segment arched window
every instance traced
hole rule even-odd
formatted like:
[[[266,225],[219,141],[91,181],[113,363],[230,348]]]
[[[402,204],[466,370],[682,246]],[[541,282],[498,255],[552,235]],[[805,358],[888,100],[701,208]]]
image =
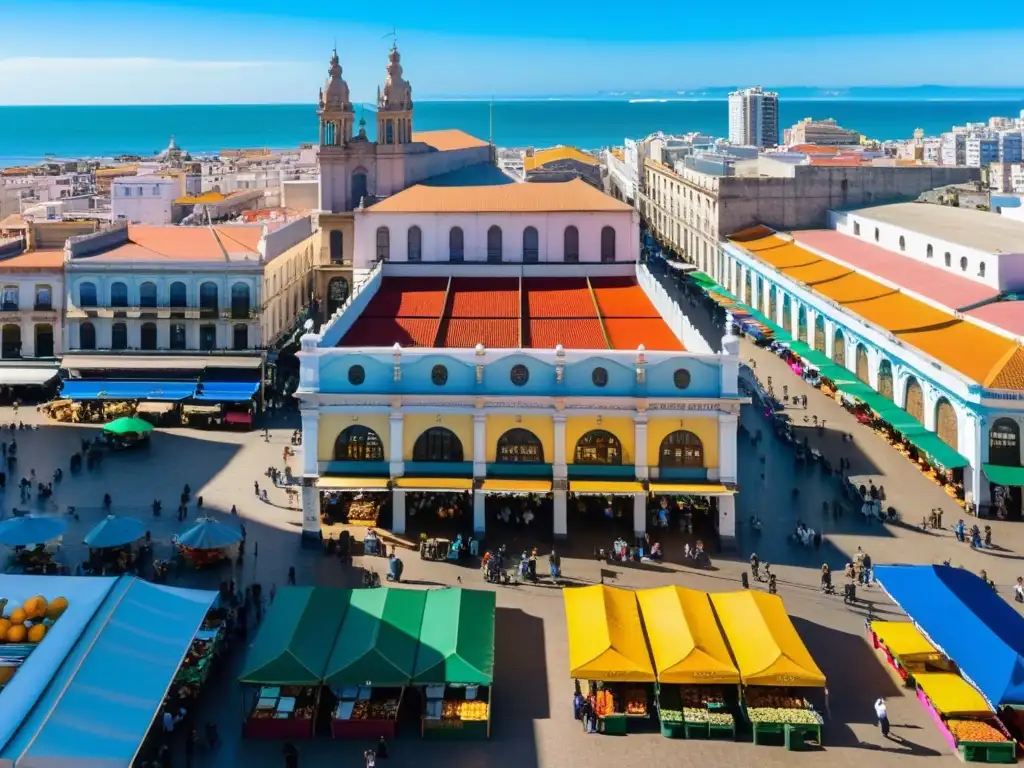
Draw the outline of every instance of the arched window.
[[[460,439],[449,429],[442,427],[435,427],[427,430],[418,437],[413,447],[413,462],[462,462],[464,458],[463,446]]]
[[[497,263],[502,261],[502,229],[496,225],[492,225],[487,232],[487,250],[486,257],[488,262]]]
[[[420,262],[422,259],[422,233],[420,227],[414,225],[408,229],[407,238],[407,260],[410,262]]]
[[[340,230],[331,230],[329,234],[329,245],[330,263],[335,264],[342,264],[344,260],[343,251],[343,232]]]
[[[139,306],[146,308],[154,308],[158,306],[157,288],[156,284],[150,281],[146,281],[141,284],[139,288]]]
[[[451,227],[449,234],[449,260],[452,262],[460,262],[464,261],[464,237],[463,230],[459,227]]]
[[[985,262],[980,262],[979,267],[979,276],[984,278],[986,270]]]
[[[128,301],[128,286],[123,282],[118,281],[111,284],[110,289],[110,306],[123,308],[129,306]]]
[[[601,233],[601,239],[600,250],[601,262],[614,262],[616,259],[616,234],[614,228],[610,226],[603,226]]]
[[[152,351],[157,349],[157,327],[155,323],[147,322],[142,324],[140,331],[140,348],[143,350]]]
[[[934,253],[933,244],[928,244],[926,248],[926,258],[930,259],[933,258]]]
[[[245,324],[236,324],[233,328],[233,350],[243,350],[247,349],[249,345],[248,336],[248,326]]]
[[[324,145],[329,146],[333,146],[335,143],[335,138],[336,134],[335,125],[333,122],[328,121],[324,123],[323,140]]]
[[[564,234],[563,250],[564,254],[564,261],[567,263],[579,263],[579,233],[576,226],[571,225],[566,227]]]
[[[390,233],[387,227],[382,226],[377,228],[376,235],[376,258],[377,262],[389,259],[390,253]]]
[[[699,468],[704,466],[703,448],[702,442],[698,436],[691,432],[683,430],[679,430],[671,433],[662,440],[659,452],[659,467],[676,467]]]
[[[944,264],[947,268],[951,266],[951,255],[948,251],[944,253]]]
[[[343,430],[336,438],[333,457],[335,461],[384,461],[383,445],[378,434],[369,428],[359,425],[353,425]]]
[[[593,430],[583,435],[576,444],[574,458],[574,463],[578,464],[601,465],[613,465],[617,466],[622,464],[622,450],[620,441],[616,436],[605,430]]]
[[[333,315],[336,310],[345,304],[349,296],[350,289],[348,280],[342,276],[336,276],[329,281],[328,286],[328,294],[327,309],[329,315]]]
[[[365,171],[357,171],[352,175],[351,186],[352,193],[351,198],[351,203],[353,208],[358,208],[368,193],[368,186],[367,175]]]
[[[968,259],[965,257],[961,257],[960,262],[960,267],[962,271],[967,271],[968,265]]]
[[[529,226],[524,229],[523,236],[523,263],[535,263],[539,261],[539,236],[538,231],[534,226]]]
[[[859,380],[866,384],[870,384],[869,365],[867,349],[864,344],[858,344],[856,354],[856,375]]]
[[[832,361],[836,364],[842,367],[846,366],[845,355],[845,340],[841,329],[837,328],[834,335],[832,357]]]
[[[880,232],[877,226],[874,230],[874,239],[877,243],[878,242],[880,238]]]
[[[126,350],[128,346],[127,333],[127,327],[126,323],[120,322],[112,324],[111,333],[111,348],[115,350]]]
[[[250,288],[248,284],[241,282],[237,282],[231,285],[231,319],[248,319],[250,312]]]
[[[95,327],[90,321],[80,324],[79,333],[80,338],[78,347],[82,350],[96,350],[96,338]]]
[[[860,235],[860,223],[855,221],[853,226],[854,232],[855,237]]]
[[[904,409],[920,423],[924,424],[924,396],[923,391],[919,383],[915,377],[911,376],[907,381],[904,400]]]
[[[958,439],[958,421],[955,409],[945,397],[940,397],[936,404],[936,435],[944,442],[955,450],[959,450]]]
[[[894,400],[894,387],[891,362],[887,359],[883,358],[879,364],[877,392],[891,401]]]
[[[207,281],[200,285],[199,295],[200,313],[202,318],[211,318],[217,316],[219,305],[219,293],[217,284],[213,282]]]
[[[813,344],[813,348],[817,351],[824,353],[825,351],[825,325],[823,317],[819,314],[815,317],[815,324]]]
[[[187,307],[187,288],[185,283],[180,281],[174,281],[169,288],[169,306],[173,308],[176,307],[182,308]]]
[[[989,438],[989,454],[988,463],[999,466],[1020,466],[1020,428],[1015,420],[1008,418],[999,418],[994,421],[990,429]]]
[[[538,437],[531,431],[520,428],[513,428],[504,433],[497,441],[496,462],[501,463],[544,463],[543,447]]]
[[[48,358],[54,356],[54,339],[53,326],[48,323],[35,324],[34,332],[35,334],[35,356],[38,358]]]
[[[21,357],[21,349],[22,345],[20,325],[14,324],[5,324],[0,331],[0,355],[3,358],[16,358]]]

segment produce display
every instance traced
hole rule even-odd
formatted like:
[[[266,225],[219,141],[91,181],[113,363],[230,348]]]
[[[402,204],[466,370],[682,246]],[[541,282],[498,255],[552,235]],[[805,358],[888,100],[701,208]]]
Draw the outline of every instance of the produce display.
[[[721,688],[710,686],[682,686],[682,699],[685,706],[698,707],[724,705],[725,701]]]
[[[260,689],[259,696],[251,716],[254,720],[275,719],[312,719],[315,707],[315,689],[296,686],[267,686]]]
[[[395,719],[397,715],[399,703],[398,699],[387,699],[379,701],[372,701],[364,700],[355,702],[349,719],[354,720],[388,720]]]
[[[346,515],[349,521],[377,521],[379,514],[379,507],[376,502],[368,500],[354,500],[349,503]]]
[[[752,707],[747,710],[748,719],[753,723],[768,723],[791,724],[822,725],[823,721],[820,715],[811,709],[786,708],[774,707]]]
[[[661,720],[665,723],[681,723],[683,720],[683,713],[681,710],[673,709],[666,709],[662,708],[660,711],[661,715]]]
[[[647,695],[645,690],[641,688],[636,688],[627,690],[625,695],[626,701],[626,714],[633,715],[647,715]]]
[[[48,601],[43,595],[27,598],[22,606],[10,605],[8,598],[0,598],[0,690],[10,681],[38,644],[42,642],[54,624],[67,609],[69,604],[67,598],[57,597]]]
[[[773,688],[760,688],[752,687],[746,689],[745,697],[748,706],[762,708],[797,709],[805,709],[809,707],[809,703],[803,697],[790,694],[783,689]]]
[[[488,716],[488,706],[486,702],[477,700],[444,700],[442,705],[441,718],[449,720],[478,721],[486,721]]]
[[[734,727],[734,718],[731,713],[725,712],[710,711],[708,714],[708,722],[713,726],[730,727]]]
[[[597,692],[595,696],[594,707],[594,711],[598,717],[602,717],[616,713],[615,701],[611,691],[608,689],[602,689]]]
[[[945,722],[957,742],[1008,742],[1006,735],[987,722],[979,720],[958,720],[952,719]]]
[[[689,706],[683,708],[683,720],[689,722],[708,723],[708,712],[706,708],[688,707]]]

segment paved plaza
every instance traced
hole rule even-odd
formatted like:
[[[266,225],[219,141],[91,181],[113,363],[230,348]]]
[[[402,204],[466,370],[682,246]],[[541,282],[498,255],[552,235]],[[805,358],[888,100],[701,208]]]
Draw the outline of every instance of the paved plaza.
[[[818,470],[797,469],[790,449],[776,442],[761,414],[745,407],[742,422],[748,433],[764,432],[760,446],[741,436],[738,550],[715,557],[715,570],[698,572],[670,564],[653,568],[607,567],[590,558],[566,556],[562,574],[576,584],[605,582],[635,589],[672,584],[713,591],[736,590],[752,549],[771,563],[779,578],[779,590],[805,642],[829,681],[830,703],[823,752],[789,753],[777,748],[735,743],[667,740],[654,733],[618,738],[585,735],[572,717],[566,631],[560,588],[547,583],[498,588],[497,636],[492,739],[486,743],[424,743],[411,731],[391,744],[390,764],[426,766],[567,766],[602,762],[683,766],[736,764],[749,761],[761,765],[895,765],[900,757],[955,760],[917,702],[900,689],[869,649],[862,630],[869,608],[877,617],[898,618],[900,613],[875,586],[862,591],[871,606],[850,607],[818,591],[818,572],[823,561],[839,569],[860,545],[876,562],[952,562],[975,571],[985,568],[1005,599],[1020,569],[1024,530],[1014,523],[991,522],[1000,552],[978,553],[957,542],[951,532],[923,532],[908,525],[866,525],[851,508],[840,520],[822,519],[821,503],[836,498],[838,483]],[[267,444],[259,434],[158,429],[149,450],[108,455],[100,471],[68,474],[69,457],[96,427],[52,425],[23,408],[18,418],[42,425],[38,429],[3,433],[1,440],[18,439],[18,464],[3,501],[5,516],[17,502],[16,480],[34,469],[38,478],[47,480],[58,465],[66,471],[53,499],[59,509],[75,504],[81,517],[66,533],[62,560],[73,565],[85,555],[81,536],[103,516],[102,494],[111,493],[114,511],[150,520],[158,557],[169,554],[171,536],[183,528],[173,511],[185,482],[210,514],[227,516],[234,504],[248,531],[246,560],[234,578],[282,586],[293,564],[300,584],[353,585],[363,565],[384,571],[384,561],[357,557],[354,570],[299,545],[300,512],[289,508],[286,492],[271,486],[268,504],[257,500],[252,482],[264,485],[267,466],[280,466],[294,424],[282,416]],[[827,420],[824,433],[808,428],[809,441],[838,463],[839,455],[851,459],[853,478],[885,486],[889,502],[914,523],[935,506],[944,507],[948,525],[960,515],[951,499],[833,401],[805,386],[778,358],[745,344],[741,359],[755,360],[758,377],[772,376],[777,393],[785,383],[791,395],[808,394],[808,414]],[[238,738],[243,713],[239,688],[234,682],[243,654],[236,648],[216,674],[204,696],[196,725],[218,721],[224,744],[215,754],[197,753],[197,766],[281,766],[280,743],[244,742]],[[404,558],[409,589],[456,583],[486,589],[478,571],[442,563],[427,563],[409,551]],[[300,744],[301,765],[357,765],[367,744],[321,740]],[[798,518],[825,532],[821,551],[803,549],[786,542]],[[872,702],[886,696],[897,740],[883,740],[874,724]],[[178,574],[175,583],[213,588],[232,571]],[[756,536],[744,523],[754,513],[762,518],[765,528]],[[152,518],[152,500],[163,500],[164,515]],[[790,414],[801,432],[804,410]],[[11,422],[11,409],[1,409],[0,421]],[[179,747],[176,765],[185,764]]]

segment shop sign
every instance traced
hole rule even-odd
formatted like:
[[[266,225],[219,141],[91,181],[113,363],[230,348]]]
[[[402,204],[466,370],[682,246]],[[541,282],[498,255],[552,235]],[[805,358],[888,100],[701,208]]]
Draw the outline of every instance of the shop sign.
[[[739,405],[730,403],[708,402],[700,403],[688,402],[679,404],[667,403],[653,403],[648,405],[648,410],[685,412],[710,411],[726,414],[739,412]]]
[[[776,682],[781,685],[788,685],[793,683],[797,681],[797,677],[790,675],[777,675],[776,678]]]

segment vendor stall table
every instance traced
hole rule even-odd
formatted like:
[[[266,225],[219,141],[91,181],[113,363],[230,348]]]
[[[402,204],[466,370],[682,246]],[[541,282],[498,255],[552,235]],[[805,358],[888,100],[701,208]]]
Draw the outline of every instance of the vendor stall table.
[[[396,736],[396,725],[404,688],[360,687],[351,686],[334,691],[338,700],[332,716],[331,733],[333,738],[371,740],[383,737],[390,740]]]
[[[245,722],[242,735],[247,738],[292,739],[313,737],[314,717],[319,700],[319,688],[294,686],[263,686],[259,690],[255,705]]]
[[[866,623],[868,638],[874,647],[884,659],[886,664],[905,685],[913,686],[913,674],[932,672],[955,672],[955,666],[924,637],[914,624],[908,622],[875,621]]]
[[[980,693],[957,674],[947,673],[923,673],[915,676],[918,700],[934,722],[949,746],[960,759],[967,762],[1016,763],[1016,743],[1012,739]]]

